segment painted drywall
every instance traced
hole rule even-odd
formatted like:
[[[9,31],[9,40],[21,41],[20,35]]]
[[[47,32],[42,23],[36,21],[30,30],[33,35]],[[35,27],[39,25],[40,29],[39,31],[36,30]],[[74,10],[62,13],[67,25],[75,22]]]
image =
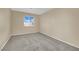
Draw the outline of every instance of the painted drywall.
[[[11,20],[12,26],[12,31],[11,29],[12,35],[19,35],[23,34],[34,33],[39,32],[39,20],[40,20],[38,15],[37,15],[26,13],[16,11],[12,11],[11,13],[12,17],[12,22]],[[35,17],[35,21],[34,24],[35,22],[34,26],[24,26],[24,16],[30,16],[28,15],[33,16]]]
[[[3,8],[5,9],[0,8],[0,51],[2,49],[6,42],[10,37],[10,10],[6,8],[7,9]]]
[[[71,9],[67,8],[69,9],[65,8],[58,9],[60,8],[56,9],[58,8],[54,9],[51,11],[42,15],[43,16],[39,16],[41,17],[40,20],[40,32],[49,36],[58,40],[60,40],[67,43],[71,45],[79,48],[79,9],[77,8],[78,9],[73,9],[73,8]]]

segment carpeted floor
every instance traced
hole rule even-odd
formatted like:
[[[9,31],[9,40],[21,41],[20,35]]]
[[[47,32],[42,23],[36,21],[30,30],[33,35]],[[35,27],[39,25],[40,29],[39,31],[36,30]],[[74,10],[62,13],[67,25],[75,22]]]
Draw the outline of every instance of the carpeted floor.
[[[71,46],[67,44],[52,38],[40,33],[32,33],[34,34],[29,34],[14,36],[12,37],[5,46],[2,51],[79,51],[79,48],[76,48]]]

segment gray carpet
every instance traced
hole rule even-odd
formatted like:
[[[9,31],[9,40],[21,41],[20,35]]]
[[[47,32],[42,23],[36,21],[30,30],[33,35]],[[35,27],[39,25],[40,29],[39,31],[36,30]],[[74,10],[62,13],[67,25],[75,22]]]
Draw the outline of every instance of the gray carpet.
[[[29,34],[14,36],[12,37],[5,46],[2,51],[79,51],[79,48],[76,48],[71,46],[67,44],[52,38],[47,36],[40,33],[32,33],[34,34]]]

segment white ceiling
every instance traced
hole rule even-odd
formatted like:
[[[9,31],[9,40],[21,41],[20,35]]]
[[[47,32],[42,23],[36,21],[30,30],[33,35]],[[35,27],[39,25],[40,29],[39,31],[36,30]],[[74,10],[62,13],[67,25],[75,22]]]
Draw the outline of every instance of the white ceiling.
[[[40,15],[49,11],[53,9],[51,8],[12,8],[11,10],[15,11],[19,11],[22,12],[35,14]]]

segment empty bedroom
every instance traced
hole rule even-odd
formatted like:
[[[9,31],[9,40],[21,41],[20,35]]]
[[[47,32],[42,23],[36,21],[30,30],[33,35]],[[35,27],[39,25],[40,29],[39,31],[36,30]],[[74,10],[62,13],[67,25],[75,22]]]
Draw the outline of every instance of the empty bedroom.
[[[0,50],[3,51],[79,51],[79,8],[0,8]]]

